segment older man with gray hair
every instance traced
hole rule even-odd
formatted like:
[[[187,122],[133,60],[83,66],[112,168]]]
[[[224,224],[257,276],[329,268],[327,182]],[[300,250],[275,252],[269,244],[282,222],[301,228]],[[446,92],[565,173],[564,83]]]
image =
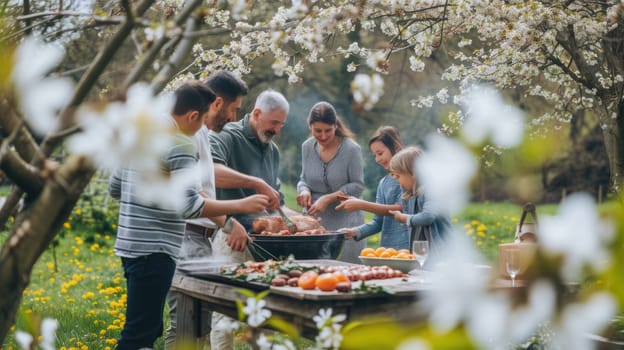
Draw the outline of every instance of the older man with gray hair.
[[[269,197],[268,210],[274,210],[283,205],[283,195],[280,191],[279,166],[279,150],[273,139],[281,130],[286,121],[290,105],[282,94],[273,90],[265,90],[257,97],[253,111],[237,122],[227,124],[221,132],[209,134],[215,171],[215,179],[218,199],[239,199],[255,194],[263,194]],[[213,254],[217,256],[229,256],[233,262],[242,262],[253,259],[246,248],[246,237],[233,237],[219,231],[213,241]],[[230,330],[220,329],[219,322],[227,316],[213,312],[211,339],[211,349],[233,349],[233,337]],[[256,215],[236,215],[233,217],[249,231]]]

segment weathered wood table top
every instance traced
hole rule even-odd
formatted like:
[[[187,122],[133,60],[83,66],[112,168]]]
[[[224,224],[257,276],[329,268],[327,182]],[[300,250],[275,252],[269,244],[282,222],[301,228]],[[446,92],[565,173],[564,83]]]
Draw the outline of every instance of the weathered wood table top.
[[[375,285],[382,286],[391,293],[357,293],[325,292],[318,290],[304,290],[298,287],[276,287],[258,283],[251,283],[232,279],[218,274],[205,273],[200,276],[176,274],[172,283],[172,290],[179,292],[177,335],[198,337],[201,328],[200,311],[202,303],[211,309],[234,318],[238,317],[236,301],[246,299],[237,291],[240,287],[258,292],[269,288],[270,292],[264,299],[267,307],[272,313],[300,327],[304,336],[316,336],[316,327],[312,319],[318,314],[320,309],[332,308],[334,314],[345,314],[349,321],[377,315],[391,317],[398,319],[405,318],[407,307],[417,310],[414,305],[418,303],[422,291],[431,287],[422,277],[414,276],[381,280],[372,280],[364,282],[371,286]],[[354,282],[352,286],[357,287],[360,282]],[[417,316],[415,311],[409,318]]]

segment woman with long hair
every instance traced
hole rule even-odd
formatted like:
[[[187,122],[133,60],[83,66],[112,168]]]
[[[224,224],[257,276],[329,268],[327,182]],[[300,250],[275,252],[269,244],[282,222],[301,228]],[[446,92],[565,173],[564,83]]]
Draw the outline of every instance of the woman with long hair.
[[[308,118],[308,123],[312,136],[302,144],[302,169],[300,180],[297,185],[297,203],[306,209],[308,214],[319,217],[323,226],[330,231],[335,231],[343,227],[357,226],[364,222],[364,214],[359,210],[350,212],[342,210],[336,210],[336,206],[340,204],[340,199],[349,196],[359,198],[364,190],[362,156],[360,147],[353,138],[353,134],[344,124],[331,104],[327,102],[319,102],[311,108]],[[365,245],[365,241],[358,241],[348,240],[339,259],[346,262],[359,263],[358,254]]]

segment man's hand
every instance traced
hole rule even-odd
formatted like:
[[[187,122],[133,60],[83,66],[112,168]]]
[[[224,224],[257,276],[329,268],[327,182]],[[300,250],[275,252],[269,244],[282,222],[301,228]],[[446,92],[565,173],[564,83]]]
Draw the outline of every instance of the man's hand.
[[[248,237],[247,233],[244,227],[236,220],[232,219],[233,228],[232,229],[227,236],[227,243],[230,248],[234,251],[244,251],[247,245],[247,241]]]
[[[265,210],[270,207],[270,202],[269,198],[265,195],[255,194],[257,195],[252,195],[244,198],[240,200],[242,202],[240,208],[241,209],[240,213],[245,214],[253,214],[261,212]]]
[[[361,199],[352,197],[347,197],[349,198],[341,202],[335,209],[338,210],[344,210],[348,212],[351,212],[356,210],[360,210],[362,209],[360,205],[361,202],[364,202]]]
[[[407,221],[410,215],[404,214],[400,211],[396,210],[391,210],[389,211],[388,211],[390,215],[393,215],[396,221],[397,221],[400,223],[405,224]]]
[[[254,187],[257,194],[265,195],[268,199],[268,205],[265,207],[269,210],[276,210],[280,205],[280,193],[272,187],[268,185],[265,181],[259,179]]]

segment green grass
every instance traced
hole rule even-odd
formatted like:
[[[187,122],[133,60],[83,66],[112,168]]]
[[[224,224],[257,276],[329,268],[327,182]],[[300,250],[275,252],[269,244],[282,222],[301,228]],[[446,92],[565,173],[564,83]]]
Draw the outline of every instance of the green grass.
[[[0,349],[17,349],[13,337],[15,329],[28,329],[30,322],[37,317],[50,317],[58,320],[60,326],[57,332],[57,349],[71,350],[94,349],[113,349],[124,321],[125,299],[125,283],[119,258],[113,255],[114,226],[107,223],[116,221],[115,210],[100,210],[94,214],[108,216],[94,223],[93,217],[85,218],[92,203],[83,202],[74,212],[62,232],[55,253],[50,247],[34,267],[30,285],[24,293],[17,322],[10,335]],[[460,228],[459,234],[466,234],[487,259],[494,262],[497,257],[499,243],[511,242],[522,211],[520,206],[509,203],[477,203],[468,205],[464,212],[451,220]],[[297,208],[295,201],[295,189],[284,185],[287,206]],[[537,215],[552,214],[557,210],[555,204],[537,207]],[[599,207],[601,213],[611,213],[615,211],[617,204],[608,203]],[[378,246],[379,234],[369,239],[369,246]],[[162,338],[154,348],[162,350]],[[0,243],[7,236],[0,235]],[[245,348],[245,344],[239,344],[239,348]],[[55,263],[53,252],[57,258]]]

